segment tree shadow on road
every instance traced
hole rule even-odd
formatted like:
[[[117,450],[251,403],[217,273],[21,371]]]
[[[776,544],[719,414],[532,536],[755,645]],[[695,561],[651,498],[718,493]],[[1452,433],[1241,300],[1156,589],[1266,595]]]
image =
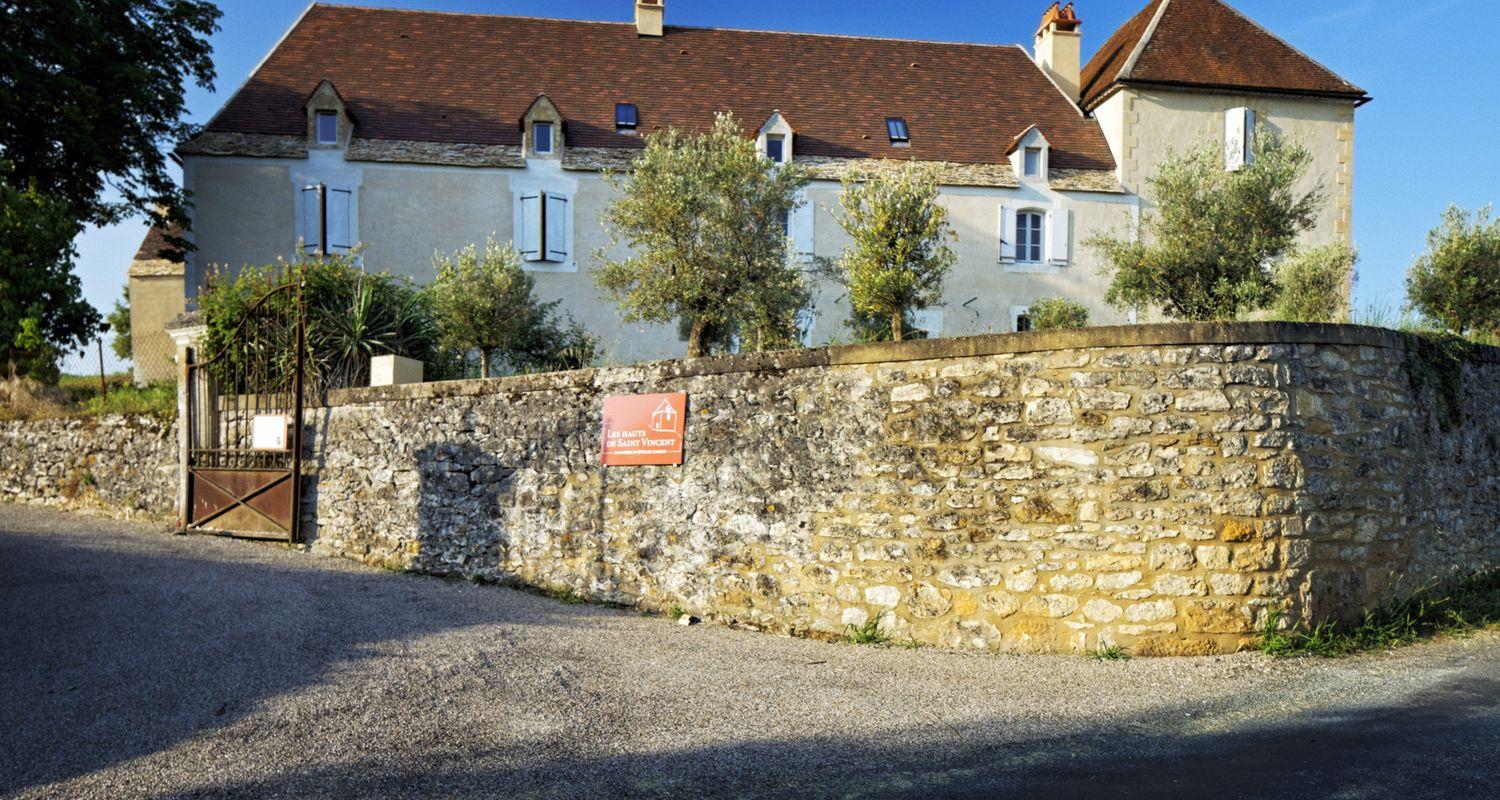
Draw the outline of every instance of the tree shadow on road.
[[[437,754],[415,754],[407,761],[382,759],[175,795],[180,800],[205,796],[480,797],[573,798],[577,797],[1000,798],[1325,798],[1493,798],[1500,768],[1493,759],[1500,750],[1499,681],[1453,681],[1398,707],[1377,707],[1337,716],[1307,715],[1280,725],[1228,732],[1196,733],[1188,725],[1165,720],[1186,715],[1185,708],[1167,710],[1155,724],[1127,728],[1099,727],[1073,736],[1009,736],[1000,722],[964,725],[962,747],[927,744],[929,729],[894,731],[877,741],[857,739],[754,740],[727,746],[687,747],[676,752],[590,757],[564,753],[516,768],[460,767]]]
[[[271,698],[318,683],[334,666],[363,658],[378,643],[419,639],[442,631],[476,625],[567,624],[603,610],[562,605],[511,591],[512,602],[465,602],[464,587],[323,561],[314,569],[298,556],[260,545],[182,537],[80,535],[24,530],[13,524],[0,533],[0,724],[0,795],[63,780],[166,749],[187,738],[235,722]],[[366,613],[347,613],[351,600]]]

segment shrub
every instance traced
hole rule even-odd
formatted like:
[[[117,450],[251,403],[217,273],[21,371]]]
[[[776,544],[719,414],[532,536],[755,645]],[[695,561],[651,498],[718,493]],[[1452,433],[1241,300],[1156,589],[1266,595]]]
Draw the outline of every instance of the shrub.
[[[570,319],[565,326],[554,312],[560,301],[540,302],[533,296],[534,278],[522,269],[518,254],[509,243],[501,244],[489,237],[482,252],[473,243],[451,255],[437,255],[433,261],[438,276],[429,289],[438,317],[443,346],[459,352],[478,351],[480,377],[519,371],[581,368],[593,362],[597,354],[597,340]]]
[[[1298,322],[1341,322],[1349,319],[1349,291],[1354,279],[1354,268],[1357,261],[1357,252],[1340,242],[1320,247],[1296,251],[1283,260],[1276,270],[1277,298],[1272,308],[1272,318]]]
[[[1089,314],[1085,306],[1077,301],[1059,297],[1044,297],[1033,301],[1028,307],[1028,313],[1033,330],[1075,329],[1088,327]]]

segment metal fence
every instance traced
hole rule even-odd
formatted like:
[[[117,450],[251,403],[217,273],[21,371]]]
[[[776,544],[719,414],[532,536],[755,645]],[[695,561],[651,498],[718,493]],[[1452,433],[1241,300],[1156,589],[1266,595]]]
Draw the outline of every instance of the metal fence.
[[[175,345],[163,330],[132,336],[130,356],[122,359],[112,348],[113,334],[108,333],[91,341],[85,347],[67,351],[59,361],[60,372],[65,375],[84,376],[96,376],[102,373],[108,376],[125,375],[129,381],[138,385],[176,380]]]

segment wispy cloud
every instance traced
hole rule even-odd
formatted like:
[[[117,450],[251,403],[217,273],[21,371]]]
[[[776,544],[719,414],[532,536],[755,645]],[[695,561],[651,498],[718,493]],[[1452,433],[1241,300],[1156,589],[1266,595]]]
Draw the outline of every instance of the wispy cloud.
[[[1332,24],[1349,22],[1366,18],[1375,11],[1375,3],[1371,0],[1358,0],[1358,2],[1343,4],[1325,3],[1323,13],[1304,18],[1294,31],[1299,34]]]

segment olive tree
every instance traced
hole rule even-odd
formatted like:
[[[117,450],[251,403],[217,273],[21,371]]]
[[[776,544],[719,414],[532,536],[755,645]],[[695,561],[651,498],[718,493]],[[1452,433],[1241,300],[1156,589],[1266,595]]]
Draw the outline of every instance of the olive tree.
[[[1354,278],[1354,268],[1357,261],[1357,251],[1342,243],[1334,243],[1324,246],[1295,250],[1280,262],[1276,269],[1277,295],[1271,310],[1272,317],[1280,320],[1302,322],[1338,322],[1348,319],[1349,290]]]
[[[845,179],[840,202],[842,213],[838,222],[851,239],[829,270],[847,287],[854,314],[889,321],[890,340],[901,341],[905,336],[909,312],[925,308],[940,301],[943,281],[957,259],[947,242],[952,235],[947,209],[937,202],[940,189],[932,169],[909,161],[896,170],[860,181]]]
[[[437,276],[428,289],[434,304],[443,346],[461,352],[478,351],[481,377],[488,377],[498,372],[582,367],[593,361],[597,350],[596,341],[574,322],[563,323],[556,314],[557,301],[540,302],[533,296],[534,278],[522,268],[519,256],[510,243],[500,243],[490,236],[481,250],[472,243],[450,255],[438,254],[433,258]]]
[[[1312,158],[1307,148],[1272,134],[1256,135],[1250,163],[1236,171],[1225,170],[1219,144],[1205,143],[1182,155],[1170,154],[1147,182],[1147,196],[1155,210],[1143,219],[1139,236],[1123,237],[1110,232],[1091,237],[1084,243],[1105,258],[1104,274],[1110,278],[1105,300],[1119,307],[1158,306],[1167,317],[1189,320],[1228,320],[1266,307],[1277,295],[1274,265],[1292,249],[1299,234],[1311,228],[1323,195],[1321,185],[1305,192],[1296,189]]]
[[[1442,224],[1428,233],[1426,249],[1409,268],[1406,283],[1408,300],[1413,309],[1459,335],[1500,333],[1500,219],[1491,219],[1491,209],[1487,206],[1472,214],[1456,206],[1451,206],[1444,212]]]
[[[767,349],[795,344],[797,311],[807,303],[806,283],[789,261],[786,223],[809,179],[797,164],[777,164],[763,157],[730,114],[720,114],[707,134],[689,134],[671,128],[647,136],[645,149],[626,172],[609,176],[618,195],[601,217],[613,246],[628,245],[630,256],[613,260],[601,249],[594,272],[595,281],[619,303],[626,320],[666,323],[681,319],[686,332],[688,358],[706,355],[710,333],[749,349]]]

